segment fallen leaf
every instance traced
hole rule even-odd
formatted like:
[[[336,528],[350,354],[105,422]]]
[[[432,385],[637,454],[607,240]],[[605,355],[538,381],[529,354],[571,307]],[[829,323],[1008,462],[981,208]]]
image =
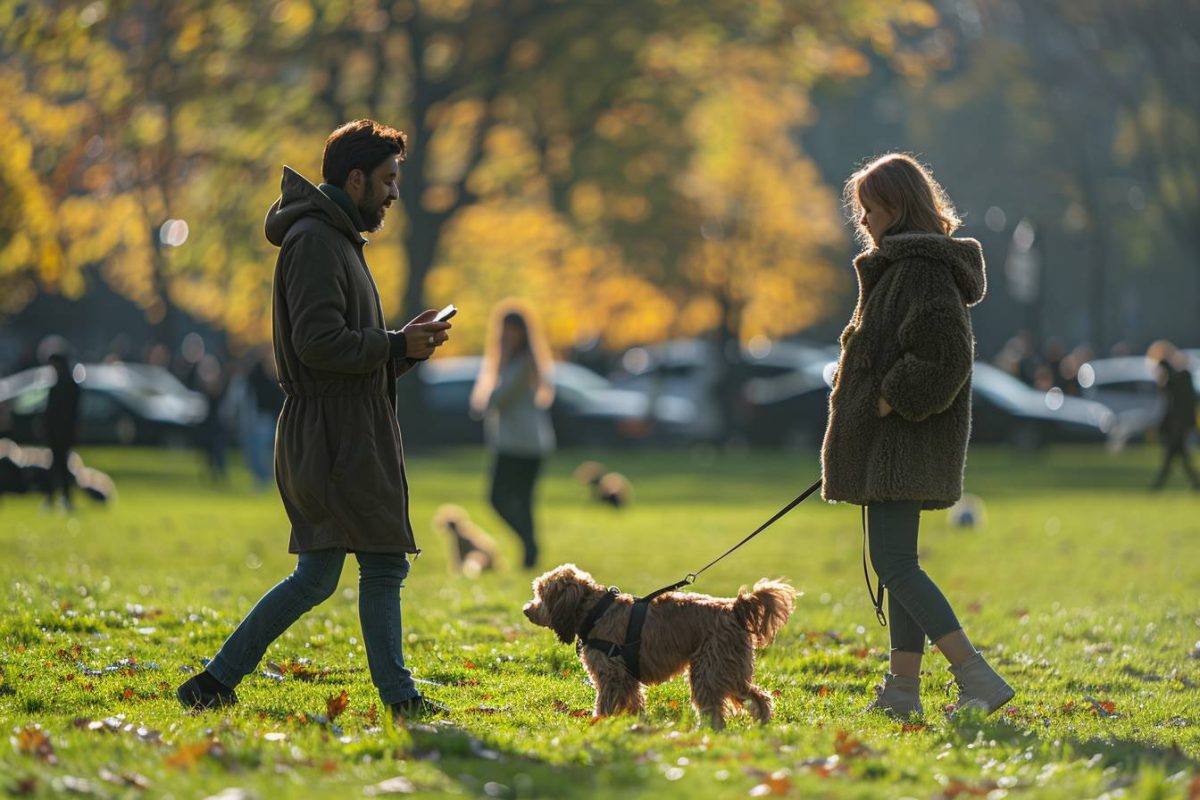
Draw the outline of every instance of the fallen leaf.
[[[986,781],[978,785],[973,785],[957,780],[952,780],[946,787],[941,794],[935,796],[940,799],[949,800],[965,795],[970,796],[986,796],[991,792],[997,788],[996,784],[990,781]]]
[[[477,665],[473,661],[469,660],[464,660],[463,664],[464,668],[469,670],[473,670],[477,669]]]
[[[791,790],[793,785],[787,773],[779,770],[751,789],[749,793],[750,797],[781,796],[787,795]]]
[[[801,766],[806,768],[815,774],[823,778],[827,778],[837,773],[846,771],[845,767],[838,755],[833,755],[828,757],[821,757],[809,759],[801,763]]]
[[[818,697],[827,697],[830,693],[830,688],[826,685],[821,685],[818,691]]]
[[[1090,696],[1086,698],[1090,704],[1091,702],[1093,712],[1104,718],[1119,717],[1121,715],[1115,711],[1115,704],[1110,701],[1100,701]]]
[[[584,709],[573,709],[566,703],[560,700],[555,700],[553,706],[555,712],[566,714],[573,717],[580,718],[591,716],[591,711]]]
[[[123,692],[122,695],[123,700],[127,701],[132,700],[135,694],[134,690],[130,687],[126,687]]]
[[[37,778],[33,776],[29,776],[18,780],[17,783],[11,786],[8,791],[15,796],[26,796],[33,795],[37,790]]]
[[[348,692],[344,689],[339,695],[327,698],[327,715],[329,720],[336,719],[339,715],[345,711],[349,704]]]
[[[871,752],[870,748],[858,740],[854,738],[847,732],[843,730],[839,730],[835,735],[835,751],[841,758],[850,758],[863,755],[869,755]]]
[[[483,715],[494,715],[500,713],[501,709],[496,707],[485,705],[481,705],[473,709],[469,709],[471,713]]]
[[[208,754],[217,755],[223,752],[219,743],[215,738],[181,746],[173,753],[164,758],[164,763],[170,766],[181,768],[190,768],[195,766],[201,758]]]
[[[53,764],[58,762],[48,734],[36,723],[21,728],[10,740],[17,751],[23,754],[33,756],[46,763]]]
[[[101,779],[109,783],[119,786],[136,788],[143,791],[149,788],[150,784],[149,780],[144,776],[137,773],[114,773],[106,769],[102,768],[98,774]]]
[[[900,733],[909,733],[922,731],[927,729],[928,726],[924,724],[906,723],[901,726]]]
[[[327,676],[333,671],[329,668],[314,668],[310,660],[305,658],[280,662],[268,661],[267,665],[270,671],[280,676],[289,676],[295,679],[310,682]]]

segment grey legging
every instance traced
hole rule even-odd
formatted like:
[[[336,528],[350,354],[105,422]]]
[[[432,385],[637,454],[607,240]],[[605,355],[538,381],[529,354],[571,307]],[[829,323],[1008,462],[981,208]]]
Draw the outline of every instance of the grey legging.
[[[888,596],[888,614],[892,650],[923,654],[926,637],[933,642],[961,627],[952,608],[944,595],[919,565],[917,548],[921,501],[900,501],[872,504],[867,507],[870,560]]]

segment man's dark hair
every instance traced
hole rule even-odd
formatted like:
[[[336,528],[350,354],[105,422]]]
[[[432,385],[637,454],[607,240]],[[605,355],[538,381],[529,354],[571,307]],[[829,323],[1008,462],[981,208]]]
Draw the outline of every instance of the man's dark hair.
[[[327,139],[324,151],[322,169],[323,181],[342,188],[352,170],[359,169],[367,175],[388,157],[399,155],[401,162],[405,159],[407,150],[406,136],[403,132],[369,119],[360,119],[342,125],[332,132]]]

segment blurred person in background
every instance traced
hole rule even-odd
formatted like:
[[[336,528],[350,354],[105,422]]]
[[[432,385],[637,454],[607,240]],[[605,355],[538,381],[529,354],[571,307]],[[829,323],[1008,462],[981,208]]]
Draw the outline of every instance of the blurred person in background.
[[[927,638],[947,659],[959,690],[955,709],[976,708],[992,714],[1015,694],[970,642],[946,597],[919,563],[918,537],[922,510],[948,508],[961,498],[971,415],[971,380],[975,346],[969,309],[981,301],[987,289],[983,253],[977,240],[951,237],[961,223],[948,197],[925,168],[906,154],[887,154],[854,173],[845,185],[846,206],[854,211],[863,252],[854,260],[860,290],[857,306],[841,337],[842,348],[829,401],[828,425],[822,449],[823,497],[862,506],[863,532],[881,589],[871,592],[878,619],[884,624],[883,591],[887,592],[891,648],[889,670],[868,709],[900,717],[921,714],[920,673]]]
[[[208,402],[207,414],[196,430],[196,445],[203,455],[210,479],[215,483],[227,483],[227,450],[229,441],[229,429],[224,415],[225,407],[224,401],[229,385],[228,377],[219,360],[212,353],[201,357],[196,370],[197,390],[203,394]]]
[[[195,332],[190,332],[183,338],[175,368],[175,374],[188,389],[195,391],[202,391],[200,372],[200,366],[206,354],[206,347],[203,337]]]
[[[1152,344],[1147,352],[1147,358],[1157,367],[1159,389],[1164,399],[1164,414],[1159,427],[1163,443],[1163,462],[1159,472],[1151,486],[1152,490],[1161,490],[1165,486],[1173,461],[1178,457],[1194,491],[1200,491],[1200,479],[1192,463],[1189,450],[1189,438],[1196,427],[1196,404],[1197,400],[1192,374],[1187,368],[1187,356],[1169,342],[1160,340]]]
[[[365,118],[340,126],[327,138],[322,164],[323,183],[318,187],[285,166],[280,194],[264,220],[267,240],[279,249],[273,281],[272,338],[280,386],[287,395],[278,424],[275,454],[276,482],[291,525],[289,552],[297,554],[297,568],[258,601],[204,669],[177,688],[177,697],[186,708],[210,708],[237,703],[235,687],[257,668],[268,647],[304,614],[334,594],[348,553],[354,553],[359,565],[359,614],[370,675],[381,699],[396,717],[425,716],[447,710],[419,693],[404,657],[400,591],[410,568],[408,556],[418,553],[410,519],[408,483],[396,407],[396,380],[448,340],[449,323],[432,321],[437,310],[423,312],[398,331],[387,329],[378,291],[364,255],[364,233],[381,229],[388,208],[399,196],[400,163],[407,153],[404,133]]]
[[[56,352],[49,356],[48,362],[55,372],[57,382],[49,389],[44,418],[45,437],[52,456],[52,461],[45,504],[48,508],[53,506],[56,493],[61,493],[63,506],[68,510],[73,510],[72,493],[73,479],[68,466],[68,459],[77,441],[80,389],[74,378],[72,365],[64,352]]]
[[[533,504],[536,482],[543,462],[555,449],[555,437],[549,411],[554,395],[552,379],[553,362],[548,345],[531,310],[514,299],[497,304],[492,310],[482,366],[471,395],[471,413],[485,419],[485,437],[493,458],[491,477],[490,502],[497,513],[518,536],[523,546],[523,567],[531,570],[538,562],[539,549],[536,537]]]
[[[246,396],[242,407],[246,418],[243,447],[249,468],[257,487],[265,489],[272,477],[275,440],[277,422],[283,407],[285,396],[278,382],[274,357],[269,350],[264,350],[259,358],[254,361],[246,377]]]

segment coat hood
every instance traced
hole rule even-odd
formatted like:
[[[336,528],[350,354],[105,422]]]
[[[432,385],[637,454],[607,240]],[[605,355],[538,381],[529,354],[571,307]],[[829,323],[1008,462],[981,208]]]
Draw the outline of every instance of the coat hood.
[[[281,182],[281,195],[268,210],[264,225],[266,237],[274,246],[281,246],[288,232],[294,224],[305,217],[316,216],[345,235],[356,244],[366,241],[354,227],[347,215],[336,203],[300,174],[285,165]]]
[[[864,285],[871,283],[883,272],[887,265],[909,259],[916,259],[936,261],[944,265],[950,273],[967,306],[974,306],[982,300],[986,292],[986,280],[985,267],[981,246],[977,240],[970,238],[955,238],[937,234],[910,233],[886,236],[877,249],[861,255],[854,261]]]

